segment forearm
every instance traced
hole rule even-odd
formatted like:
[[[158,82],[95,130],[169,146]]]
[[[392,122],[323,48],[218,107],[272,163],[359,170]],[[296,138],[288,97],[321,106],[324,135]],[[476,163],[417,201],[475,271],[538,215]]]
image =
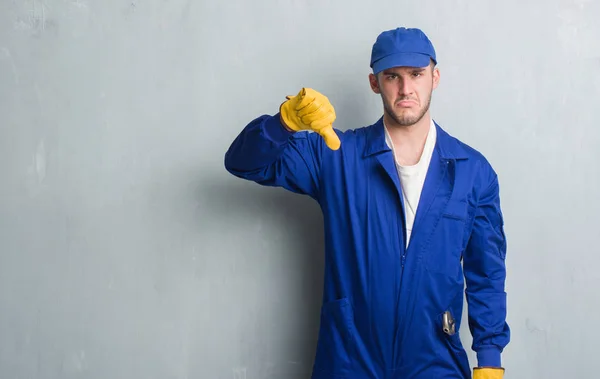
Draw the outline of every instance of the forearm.
[[[508,341],[509,337],[508,327],[505,322],[506,312],[506,294],[491,288],[495,285],[490,283],[490,288],[477,290],[469,289],[465,292],[469,306],[469,324],[473,337],[473,349],[476,353],[478,366],[485,367],[502,367],[501,354]]]

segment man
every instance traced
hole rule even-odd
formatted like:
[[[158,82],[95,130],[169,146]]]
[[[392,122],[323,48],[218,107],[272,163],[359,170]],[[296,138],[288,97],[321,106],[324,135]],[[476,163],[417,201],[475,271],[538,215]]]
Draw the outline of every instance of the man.
[[[478,362],[473,373],[475,379],[502,378],[501,353],[509,341],[509,328],[506,322],[505,267],[506,248],[497,175],[483,155],[450,135],[431,119],[429,108],[432,92],[438,85],[440,76],[435,51],[427,36],[420,29],[398,28],[380,33],[372,49],[370,83],[371,89],[382,98],[384,115],[372,125],[342,132],[331,127],[337,115],[327,97],[312,89],[303,88],[296,96],[288,96],[277,114],[260,116],[248,124],[231,145],[225,156],[225,167],[233,175],[268,186],[280,186],[296,193],[309,195],[321,205],[325,226],[325,279],[319,336],[312,379],[393,379],[471,378],[469,363],[458,333],[461,320],[465,279],[469,325]]]

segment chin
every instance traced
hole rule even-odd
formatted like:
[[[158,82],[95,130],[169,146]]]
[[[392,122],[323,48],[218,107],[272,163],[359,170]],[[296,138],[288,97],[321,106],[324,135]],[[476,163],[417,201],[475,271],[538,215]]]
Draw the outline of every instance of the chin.
[[[395,115],[397,120],[402,121],[403,124],[407,123],[411,124],[416,122],[418,119],[417,115],[412,113],[405,113],[407,112],[398,114]]]
[[[420,119],[420,118],[415,115],[409,115],[411,116],[405,115],[402,116],[404,117],[396,117],[396,118],[399,122],[400,125],[407,126],[411,126],[417,123]]]

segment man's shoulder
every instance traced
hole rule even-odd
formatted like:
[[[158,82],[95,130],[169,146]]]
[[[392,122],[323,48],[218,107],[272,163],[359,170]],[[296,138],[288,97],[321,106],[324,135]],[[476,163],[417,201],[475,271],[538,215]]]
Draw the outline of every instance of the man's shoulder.
[[[355,146],[359,145],[364,146],[369,135],[373,130],[377,124],[371,124],[369,125],[363,125],[356,127],[352,127],[342,130],[338,128],[334,128],[335,133],[337,134],[341,141]]]
[[[487,165],[491,165],[487,157],[480,150],[464,140],[454,135],[438,124],[438,137],[446,147],[448,149],[454,151],[457,156],[461,156],[477,162],[483,163]]]
[[[495,181],[497,178],[497,174],[492,164],[486,155],[481,151],[469,143],[455,136],[443,128],[438,123],[438,137],[442,146],[448,150],[455,154],[458,160],[468,167],[468,171],[475,173],[476,171],[482,183],[487,183]]]
[[[355,127],[347,128],[349,129],[342,130],[335,128],[334,129],[338,135],[343,136],[347,136],[351,138],[354,138],[363,136],[371,130],[375,125],[376,124],[370,124],[372,125],[367,125]]]

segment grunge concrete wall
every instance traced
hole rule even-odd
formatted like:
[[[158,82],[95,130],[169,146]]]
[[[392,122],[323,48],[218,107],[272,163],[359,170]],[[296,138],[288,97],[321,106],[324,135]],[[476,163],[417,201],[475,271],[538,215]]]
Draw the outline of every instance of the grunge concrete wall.
[[[262,113],[275,113],[285,96],[309,86],[328,95],[337,110],[336,128],[349,129],[372,123],[382,114],[380,98],[370,92],[367,79],[370,48],[379,32],[402,25],[420,27],[432,38],[438,52],[441,82],[433,97],[433,116],[445,129],[485,153],[499,173],[508,244],[508,301],[512,340],[503,357],[507,379],[587,377],[596,373],[595,355],[600,334],[597,323],[600,304],[595,290],[600,279],[598,242],[600,169],[600,116],[597,111],[600,94],[600,2],[580,0],[477,2],[453,1],[337,1],[296,0],[276,1],[106,0],[0,0],[0,378],[113,378],[299,379],[309,377],[316,342],[323,269],[322,219],[317,205],[307,198],[238,180],[225,171],[222,160],[226,149],[245,124]],[[460,335],[468,348],[471,339],[464,324]]]

